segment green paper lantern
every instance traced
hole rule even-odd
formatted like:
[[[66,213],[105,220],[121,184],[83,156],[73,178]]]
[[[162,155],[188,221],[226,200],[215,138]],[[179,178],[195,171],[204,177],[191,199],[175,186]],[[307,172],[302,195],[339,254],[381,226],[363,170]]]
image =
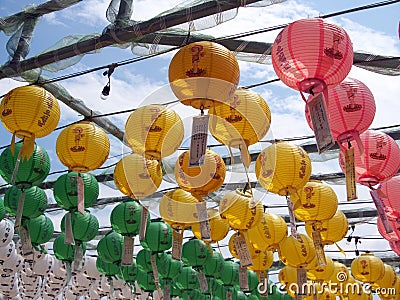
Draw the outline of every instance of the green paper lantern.
[[[175,278],[175,282],[178,288],[185,290],[199,289],[199,283],[197,275],[199,273],[191,267],[189,266],[184,266],[182,269],[181,273]]]
[[[53,251],[55,256],[58,260],[71,262],[74,260],[75,246],[69,244],[65,244],[65,235],[64,233],[60,233],[60,235],[54,240],[53,245]],[[86,252],[86,243],[82,243],[81,245],[84,253]]]
[[[162,221],[157,220],[155,221],[151,221],[147,226],[144,240],[140,242],[143,247],[147,250],[155,253],[165,251],[172,247],[172,230],[170,226],[166,223]]]
[[[182,249],[182,262],[186,264],[195,268],[201,267],[205,264],[207,260],[210,255],[210,251],[205,242],[201,240],[195,238],[190,240],[189,240],[183,244]]]
[[[157,268],[160,275],[161,276],[165,279],[173,280],[181,271],[182,269],[182,263],[172,258],[173,257],[169,254],[164,252],[157,254],[156,262]]]
[[[38,245],[46,243],[53,237],[54,229],[53,223],[52,223],[51,219],[43,214],[35,218],[23,220],[22,225],[23,226],[28,229],[32,245]]]
[[[111,213],[110,218],[110,222],[113,229],[117,232],[125,236],[134,236],[138,234],[140,229],[142,212],[143,212],[143,208],[138,201],[130,200],[132,201],[126,201],[119,204],[115,206]]]
[[[132,258],[132,265],[126,266],[121,266],[121,271],[122,279],[126,282],[132,284],[136,281],[138,270],[138,269],[135,258]]]
[[[221,279],[226,287],[231,287],[235,285],[239,285],[239,264],[231,260],[227,260],[222,264],[220,273]]]
[[[151,252],[145,249],[141,249],[137,254],[136,259],[136,261],[138,268],[146,273],[148,272],[152,272],[152,267],[150,258]]]
[[[224,286],[222,281],[217,279],[213,282],[212,288],[212,292],[213,296],[218,298],[222,300],[225,300],[226,298],[226,289]]]
[[[219,274],[223,263],[224,263],[224,259],[222,255],[218,252],[214,251],[208,257],[202,269],[203,273],[207,276],[211,276],[217,278],[219,278]]]
[[[71,210],[77,208],[78,194],[78,188],[77,177],[81,177],[83,182],[84,190],[84,207],[87,208],[92,207],[96,202],[99,195],[99,185],[94,175],[87,173],[79,173],[71,171],[66,174],[64,174],[58,177],[54,184],[53,190],[53,194],[56,201],[60,207],[66,210]]]
[[[248,278],[248,287],[249,287],[248,291],[251,292],[257,289],[259,282],[258,276],[257,273],[251,270],[247,270]]]
[[[232,291],[232,300],[243,300],[247,299],[247,298],[246,294],[242,291],[241,292],[240,288],[233,288]]]
[[[112,230],[100,239],[97,245],[97,251],[99,256],[104,262],[109,263],[119,263],[122,257],[123,241],[123,236],[120,234]]]
[[[47,207],[47,197],[45,192],[40,187],[34,186],[23,191],[15,186],[11,186],[6,192],[4,198],[4,205],[6,209],[11,215],[16,216],[18,207],[19,200],[23,192],[25,195],[22,216],[26,218],[34,218],[44,213]]]
[[[200,292],[201,291],[195,290],[186,290],[181,293],[181,299],[184,300],[205,300],[206,298],[207,297]]]
[[[176,285],[173,281],[170,285],[170,297],[180,297],[180,296],[182,292]]]
[[[146,292],[152,292],[156,290],[157,289],[153,279],[154,276],[152,272],[145,272],[139,269],[137,275],[136,279],[140,289]]]
[[[4,219],[6,211],[4,204],[4,200],[2,199],[0,199],[0,221]]]
[[[281,294],[278,290],[277,286],[270,280],[268,280],[267,295],[268,296],[261,296],[257,288],[250,293],[255,297],[257,297],[257,299],[272,300],[279,300],[283,299],[283,294]],[[262,285],[260,288],[264,288]]]
[[[69,212],[62,218],[61,223],[61,230],[65,233],[65,218],[67,214],[71,214],[71,224],[73,235],[75,240],[79,242],[87,242],[95,238],[98,232],[99,224],[97,218],[88,211],[86,209],[84,215],[77,211]]]
[[[30,159],[25,159],[20,162],[14,185],[18,188],[23,189],[38,185],[43,182],[48,175],[50,170],[50,160],[46,151],[41,147],[35,144],[34,151]],[[0,154],[0,175],[7,183],[11,184],[11,181],[20,148],[22,147],[22,143],[15,143],[15,151],[13,155],[9,146]]]
[[[108,276],[115,276],[119,274],[120,274],[120,266],[117,264],[109,263],[105,262],[99,257],[97,257],[96,261],[96,265],[97,269],[100,273],[105,275]]]

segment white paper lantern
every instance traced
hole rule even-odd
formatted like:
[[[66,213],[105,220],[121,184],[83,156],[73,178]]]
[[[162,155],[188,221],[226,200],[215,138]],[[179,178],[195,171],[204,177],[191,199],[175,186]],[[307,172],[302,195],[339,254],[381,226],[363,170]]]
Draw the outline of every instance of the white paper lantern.
[[[96,259],[95,257],[85,256],[84,258],[84,262],[82,270],[82,273],[86,276],[91,280],[97,280],[101,279],[102,275],[98,270],[96,266]]]
[[[4,219],[0,221],[0,247],[2,247],[10,243],[14,235],[14,226],[12,222],[6,219]]]
[[[18,255],[16,251],[13,251],[8,259],[0,261],[0,273],[5,274],[14,274],[22,268],[23,258],[22,256]]]
[[[53,270],[52,268],[53,273],[56,278],[66,278],[66,271],[65,266],[63,262],[57,259],[54,260]]]
[[[9,259],[9,258],[15,250],[15,244],[13,240],[11,240],[10,243],[7,244],[1,247],[0,248],[0,260],[4,260]]]

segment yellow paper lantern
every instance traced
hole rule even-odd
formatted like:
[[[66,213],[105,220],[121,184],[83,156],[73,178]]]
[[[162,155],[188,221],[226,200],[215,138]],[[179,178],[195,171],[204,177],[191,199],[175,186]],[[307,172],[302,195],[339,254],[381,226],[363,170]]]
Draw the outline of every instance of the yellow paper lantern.
[[[287,225],[285,221],[281,216],[271,213],[264,213],[260,221],[256,225],[249,229],[247,233],[249,240],[253,245],[256,249],[263,250],[269,250],[274,251],[279,243],[288,235],[288,229]]]
[[[314,259],[315,255],[315,251],[313,241],[306,235],[302,234],[298,234],[298,238],[291,236],[284,238],[279,244],[278,252],[280,260],[285,264],[296,268],[303,267],[310,263]]]
[[[174,190],[168,192],[164,194],[160,201],[159,208],[160,215],[164,221],[170,225],[174,229],[182,230],[198,222],[197,213],[196,203],[199,201],[190,193],[178,188]]]
[[[305,228],[308,235],[312,238],[312,232],[316,230],[320,231],[322,241],[323,245],[330,245],[335,243],[343,239],[348,231],[348,225],[349,227],[348,221],[345,215],[341,210],[337,210],[334,216],[330,219],[322,221],[310,222],[306,222]]]
[[[249,191],[244,192],[237,189],[233,191],[226,193],[220,202],[219,208],[219,212],[222,218],[226,218],[233,229],[240,230],[247,230],[251,228],[257,224],[261,219],[263,215],[263,206],[261,201],[253,198],[253,196]]]
[[[162,181],[162,171],[160,162],[156,160],[149,160],[135,153],[132,153],[122,158],[116,165],[114,171],[114,182],[118,189],[124,194],[134,199],[142,199],[156,192]]]
[[[334,190],[328,185],[321,182],[313,181],[309,181],[305,185],[297,192],[298,198],[294,197],[291,198],[294,203],[294,209],[295,217],[300,220],[305,222],[310,221],[324,220],[332,218],[337,210],[338,206],[338,201],[337,196]]]
[[[211,107],[209,111],[210,118],[209,125],[209,129],[214,138],[220,142],[230,147],[237,148],[241,146],[247,147],[258,142],[266,135],[269,129],[271,121],[271,112],[265,100],[259,94],[246,89],[240,88],[235,91],[234,96],[230,103],[219,103]]]
[[[372,286],[373,288],[378,289],[384,289],[388,292],[390,288],[395,288],[397,284],[400,288],[400,281],[394,269],[390,265],[386,264],[384,264],[384,273],[382,277],[374,282]],[[387,294],[381,295],[385,298],[389,298],[394,295],[390,295],[390,293],[385,293]],[[398,289],[394,289],[398,291],[400,290]]]
[[[252,270],[259,274],[259,273],[264,272],[266,272],[272,265],[274,260],[273,253],[274,252],[270,251],[266,250],[267,251],[256,251],[252,257],[252,265],[247,268],[250,270]]]
[[[174,153],[180,146],[182,142],[184,134],[184,129],[182,121],[179,115],[174,110],[166,108],[164,105],[153,104],[141,107],[132,112],[127,121],[125,127],[125,137],[128,143],[131,147],[133,151],[150,159],[154,159],[159,160]]]
[[[247,235],[242,231],[238,231],[231,235],[228,242],[228,247],[231,254],[234,258],[239,259],[240,259],[237,251],[236,248],[234,241],[236,237],[241,236],[246,240],[246,244],[248,248],[249,252],[249,253],[252,258],[257,256],[261,251],[257,249],[255,249],[251,243],[247,240]]]
[[[209,208],[207,211],[209,222],[211,238],[211,241],[207,241],[206,243],[215,243],[219,241],[220,241],[226,237],[230,229],[228,221],[220,217],[218,210]],[[193,233],[196,238],[200,239],[202,238],[201,233],[200,224],[201,223],[197,222],[193,224],[192,224],[191,228]]]
[[[277,142],[266,148],[262,151],[257,158],[255,168],[257,178],[260,184],[267,190],[273,193],[285,196],[294,193],[302,188],[309,180],[311,172],[311,161],[306,151],[297,145],[289,142]]]
[[[215,100],[224,102],[228,101],[233,95],[239,81],[239,66],[235,57],[231,51],[222,45],[208,41],[201,41],[189,44],[183,47],[175,54],[170,63],[169,70],[169,80],[172,90],[176,96],[183,104],[191,106],[198,109],[207,109],[212,106]]]
[[[287,293],[292,297],[294,297],[297,291],[297,268],[289,266],[284,266],[283,268],[279,270],[278,277],[279,282],[283,285]]]
[[[225,179],[226,171],[225,163],[219,154],[211,150],[207,149],[205,155],[204,164],[199,166],[189,166],[190,152],[186,151],[179,155],[178,159],[175,165],[174,173],[179,187],[191,193],[200,197],[207,196],[208,194],[217,190],[221,187]]]
[[[362,254],[361,256],[357,257],[352,261],[351,266],[351,271],[354,277],[359,280],[366,283],[373,283],[379,280],[383,277],[385,270],[384,264],[381,259],[373,255],[374,254]]]
[[[317,281],[327,281],[332,275],[334,271],[334,263],[330,257],[326,256],[325,255],[326,261],[326,266],[319,266],[317,265],[312,268],[308,268],[307,273],[307,277],[312,280]],[[313,262],[311,262],[310,265],[313,265]]]
[[[334,268],[333,272],[329,278],[328,281],[329,281],[333,283],[337,286],[341,284],[345,284],[347,282],[352,282],[355,280],[354,279],[351,275],[347,267],[342,263],[335,261],[333,263]]]
[[[56,127],[60,118],[60,109],[58,101],[52,94],[41,87],[32,85],[33,86],[23,86],[15,88],[8,92],[3,98],[0,105],[0,117],[3,124],[6,129],[15,136],[24,140],[24,146],[21,150],[21,158],[30,158],[34,150],[34,139],[46,136],[52,132]],[[11,143],[14,146],[14,137]]]
[[[92,122],[85,121],[84,121],[70,125],[62,130],[57,139],[56,144],[56,152],[59,159],[70,170],[84,173],[98,168],[107,160],[110,150],[110,142],[108,137],[104,131]]]

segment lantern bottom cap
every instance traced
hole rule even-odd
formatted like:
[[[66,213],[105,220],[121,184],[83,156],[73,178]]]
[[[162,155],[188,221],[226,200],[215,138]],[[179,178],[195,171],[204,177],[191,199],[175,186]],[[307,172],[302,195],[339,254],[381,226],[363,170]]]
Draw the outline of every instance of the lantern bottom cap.
[[[146,150],[145,153],[145,158],[149,160],[159,160],[157,161],[161,160],[162,156],[160,152],[159,151],[151,150]]]
[[[355,137],[359,135],[359,132],[356,130],[350,130],[346,131],[337,136],[336,140],[340,143],[351,142],[349,141],[355,140]]]
[[[194,99],[190,99],[180,100],[181,103],[188,106],[191,106],[196,109],[208,109],[213,106],[214,106],[214,100],[202,98],[192,98]]]
[[[90,171],[90,169],[86,167],[82,166],[73,166],[75,167],[71,167],[70,170],[72,170],[74,172],[81,173],[85,173],[89,171]]]
[[[378,179],[378,178],[371,175],[363,176],[362,174],[358,179],[357,181],[358,183],[368,187],[374,186],[380,183],[382,181]]]
[[[298,83],[299,90],[306,93],[313,94],[319,93],[326,89],[326,85],[324,81],[320,79],[316,78],[308,78]]]
[[[20,138],[21,139],[26,138],[30,138],[35,135],[32,134],[34,133],[25,130],[16,130],[15,133],[16,137]],[[39,137],[38,135],[37,137]]]

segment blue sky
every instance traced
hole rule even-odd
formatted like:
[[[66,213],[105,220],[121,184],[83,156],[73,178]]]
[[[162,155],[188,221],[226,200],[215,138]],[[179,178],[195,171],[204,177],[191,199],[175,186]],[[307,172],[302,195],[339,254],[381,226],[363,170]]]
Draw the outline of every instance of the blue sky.
[[[83,100],[87,106],[104,113],[133,108],[154,99],[154,95],[160,95],[159,103],[171,101],[168,89],[168,66],[173,54],[172,53],[117,68],[111,79],[111,95],[106,101],[99,99],[100,92],[107,81],[101,71],[60,82],[73,96]],[[298,19],[317,16],[359,6],[374,3],[370,1],[332,1],[328,0],[302,1],[290,0],[273,6],[240,8],[235,18],[220,25],[200,32],[218,37],[288,23]],[[328,19],[341,26],[348,32],[353,43],[354,50],[383,55],[400,56],[400,46],[398,32],[400,3],[392,5],[351,13]],[[37,26],[28,57],[40,53],[64,37],[73,34],[87,34],[100,33],[109,24],[105,17],[105,12],[109,1],[101,0],[86,0],[63,11],[48,15],[42,18]],[[272,113],[272,123],[269,137],[288,137],[308,135],[312,134],[304,118],[304,104],[298,93],[278,82],[253,89],[262,95],[269,105]],[[368,86],[374,95],[378,112],[371,127],[376,127],[399,124],[398,112],[400,111],[400,83],[398,77],[379,75],[353,66],[349,76],[360,80]],[[61,72],[46,75],[54,77],[116,62],[135,57],[130,50],[108,47],[99,53],[85,55],[79,63]],[[239,85],[245,86],[276,78],[272,65],[239,61],[241,75]],[[157,14],[174,7],[179,1],[168,0],[158,1],[150,0],[134,1],[133,16],[134,20],[146,20]],[[8,16],[21,10],[24,6],[41,3],[41,1],[29,1],[1,0],[0,5],[0,16]],[[52,172],[65,169],[59,162],[55,154],[55,143],[57,131],[47,137],[36,141],[47,149],[52,159]],[[322,163],[313,162],[313,174],[340,171],[336,158]],[[62,105],[62,113],[60,125],[68,124],[80,118],[77,113]],[[272,43],[278,31],[248,36],[244,39]],[[24,83],[9,79],[0,79],[0,95],[5,94],[13,87]],[[5,46],[9,37],[0,32],[0,64],[4,64],[9,58],[5,50]],[[371,249],[389,249],[387,243],[365,240],[360,248]],[[185,117],[185,124],[190,124],[191,116],[198,114],[193,110],[175,106]],[[111,156],[121,154],[123,150],[119,142],[111,137]],[[0,146],[7,145],[12,136],[0,126]],[[366,231],[376,237],[378,233],[372,225],[364,225],[363,230],[356,228],[364,235]],[[111,118],[122,130],[127,114]],[[120,195],[118,191],[102,186],[102,196]],[[360,199],[370,199],[369,195],[365,189],[359,187]],[[340,198],[343,202],[344,186],[334,186]],[[282,204],[283,199],[268,197],[268,203]],[[364,205],[344,205],[339,209],[362,208]],[[118,158],[108,160],[105,165],[115,163]],[[107,215],[99,216],[103,222],[107,224]],[[353,245],[348,246],[343,243],[343,248],[354,249]],[[259,150],[264,145],[257,145]],[[61,216],[54,216],[55,221]],[[275,212],[287,213],[283,210]]]

